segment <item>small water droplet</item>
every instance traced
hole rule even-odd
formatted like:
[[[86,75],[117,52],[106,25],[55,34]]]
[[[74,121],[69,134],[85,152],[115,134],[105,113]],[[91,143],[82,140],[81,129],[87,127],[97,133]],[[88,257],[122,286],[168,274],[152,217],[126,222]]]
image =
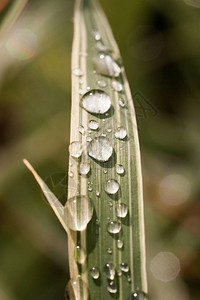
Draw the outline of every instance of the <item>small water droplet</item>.
[[[99,114],[103,114],[107,112],[110,109],[111,105],[111,100],[109,95],[103,91],[101,90],[96,89],[87,92],[84,94],[81,100],[81,106],[87,111],[91,113]]]
[[[124,174],[125,170],[123,166],[124,165],[118,164],[116,166],[116,170],[117,174],[120,174],[118,175]]]
[[[89,91],[91,89],[90,86],[88,86],[85,88]]]
[[[100,192],[98,191],[96,191],[96,196],[99,197],[100,197]]]
[[[90,164],[86,162],[82,162],[79,167],[79,173],[82,175],[87,175],[90,171]]]
[[[71,166],[72,168],[73,164],[72,162],[71,162],[69,162],[69,166]]]
[[[93,279],[98,279],[100,275],[100,272],[98,267],[93,267],[90,269],[90,273]]]
[[[97,73],[108,76],[113,77],[118,77],[121,72],[121,68],[119,66],[114,60],[111,55],[101,52],[95,55],[93,59],[94,67],[97,72]]]
[[[64,211],[65,221],[66,225],[71,229],[75,231],[80,231],[84,230],[91,219],[93,214],[93,203],[90,198],[86,196],[78,195],[68,199],[65,205]]]
[[[128,274],[127,276],[127,279],[128,283],[131,283],[131,278]],[[136,297],[136,299],[137,299],[137,298]],[[138,297],[138,299],[139,299],[139,298]]]
[[[109,293],[116,294],[117,292],[117,286],[115,282],[113,281],[112,281],[108,283],[107,289]]]
[[[106,137],[108,135],[106,133],[102,133],[101,135],[102,137]]]
[[[106,277],[111,280],[114,280],[115,274],[115,269],[112,263],[106,263],[105,268]]]
[[[87,136],[86,139],[87,142],[91,142],[92,140],[93,139],[89,136]]]
[[[82,95],[84,94],[84,90],[80,88],[79,88],[78,92],[81,96]]]
[[[97,82],[99,86],[99,87],[104,88],[107,86],[106,82],[103,80],[98,80]]]
[[[92,192],[91,191],[94,189],[90,186],[88,186],[88,191]]]
[[[84,134],[85,132],[85,130],[83,126],[81,124],[78,128],[79,133]]]
[[[74,70],[73,68],[73,74],[76,76],[82,76],[83,75],[83,71],[79,68],[75,68]]]
[[[74,280],[74,278],[69,281],[66,287],[66,299],[87,300],[88,300],[89,295],[87,286],[85,282],[79,277],[75,278]],[[80,295],[82,295],[82,296],[80,299]]]
[[[74,175],[73,171],[69,171],[68,175],[69,173],[69,177],[71,177],[71,179]]]
[[[99,127],[98,121],[97,123],[95,120],[90,120],[89,123],[88,127],[92,130],[97,130]]]
[[[123,271],[119,270],[118,269],[117,274],[119,277],[122,276],[122,272]]]
[[[117,247],[118,249],[122,249],[124,244],[122,240],[117,240]]]
[[[105,169],[103,170],[104,174],[107,174],[107,169]]]
[[[109,160],[113,153],[113,149],[112,145],[108,139],[100,136],[101,137],[94,138],[90,143],[88,148],[88,152],[89,156],[90,156],[98,161],[104,162]]]
[[[124,203],[119,203],[116,208],[116,213],[117,217],[121,218],[125,218],[128,212],[128,209],[126,204]]]
[[[83,264],[86,258],[86,252],[78,245],[77,247],[76,245],[75,252],[75,260],[78,262],[76,263]]]
[[[113,207],[113,203],[110,201],[108,202],[110,207]]]
[[[115,91],[120,92],[123,90],[123,87],[121,83],[115,80],[113,80],[111,86],[112,84],[112,87]]]
[[[106,51],[107,47],[100,41],[97,41],[96,45],[96,49],[99,51]]]
[[[69,152],[71,156],[75,158],[79,158],[82,154],[82,146],[80,142],[76,141],[72,142],[69,146]]]
[[[92,132],[92,130],[88,129],[88,134],[91,134]]]
[[[107,252],[108,254],[112,254],[112,248],[108,247],[110,248],[107,248]]]
[[[120,106],[124,108],[126,104],[125,100],[123,98],[119,98],[118,102]]]
[[[112,132],[112,129],[111,128],[107,128],[107,132],[110,133]]]
[[[93,30],[92,33],[96,41],[99,41],[101,39],[101,35],[99,31],[95,30]]]
[[[117,221],[109,221],[108,224],[107,229],[109,233],[116,234],[120,232],[121,230],[121,222]]]
[[[119,188],[120,187],[118,182],[117,181],[113,179],[109,179],[106,183],[105,187],[105,191],[109,194],[116,194],[118,192]]]
[[[120,269],[124,272],[128,272],[129,270],[129,265],[126,263],[122,262],[120,265]]]
[[[123,139],[127,136],[127,132],[125,128],[123,127],[118,127],[115,132],[115,137],[118,139]]]

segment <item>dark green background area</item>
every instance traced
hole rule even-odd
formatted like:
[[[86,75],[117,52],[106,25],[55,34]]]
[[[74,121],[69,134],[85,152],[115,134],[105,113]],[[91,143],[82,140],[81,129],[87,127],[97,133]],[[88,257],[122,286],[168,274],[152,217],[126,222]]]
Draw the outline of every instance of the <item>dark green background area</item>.
[[[200,209],[199,204],[200,191],[199,186],[200,154],[199,130],[200,126],[199,115],[200,93],[200,58],[199,54],[200,44],[199,30],[200,24],[200,9],[188,5],[182,0],[177,1],[171,0],[166,1],[152,0],[141,1],[101,0],[102,5],[109,20],[115,37],[120,49],[133,96],[138,120],[144,179],[145,209],[147,244],[147,265],[150,296],[156,300],[163,300],[168,292],[169,300],[196,300],[200,298],[199,283],[200,260],[198,254],[200,246],[199,239],[200,228],[199,213]],[[0,300],[59,300],[64,299],[64,288],[69,278],[67,255],[67,239],[64,231],[46,202],[39,188],[22,163],[22,158],[26,157],[32,163],[43,179],[49,180],[53,178],[52,188],[57,195],[64,197],[66,185],[65,181],[61,184],[59,178],[67,174],[70,117],[71,86],[70,71],[71,48],[73,33],[73,0],[30,1],[13,30],[27,28],[36,34],[39,48],[31,59],[22,60],[12,57],[5,47],[13,31],[9,31],[0,47],[0,224]],[[159,198],[159,182],[169,174],[180,174],[190,182],[191,191],[189,201],[176,207],[167,205]],[[173,252],[180,259],[181,271],[177,279],[167,283],[155,279],[150,270],[150,263],[153,257],[161,251]]]

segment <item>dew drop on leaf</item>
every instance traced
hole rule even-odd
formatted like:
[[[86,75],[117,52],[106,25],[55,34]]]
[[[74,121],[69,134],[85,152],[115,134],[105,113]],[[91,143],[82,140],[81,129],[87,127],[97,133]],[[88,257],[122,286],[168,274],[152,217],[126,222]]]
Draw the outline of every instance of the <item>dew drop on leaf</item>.
[[[86,258],[86,256],[87,256],[85,251],[78,245],[77,247],[76,245],[75,252],[75,259],[77,263],[82,264],[83,264]]]
[[[118,290],[117,291],[117,286],[115,281],[112,281],[108,283],[107,289],[109,293],[116,294]]]
[[[115,132],[115,136],[117,139],[121,139],[121,140],[125,138],[127,136],[127,132],[125,128],[123,127],[118,127]]]
[[[124,108],[126,104],[125,100],[123,98],[119,98],[118,102],[120,106]]]
[[[121,271],[126,272],[130,271],[129,270],[129,265],[126,263],[122,262],[120,265],[120,267]]]
[[[81,99],[81,106],[87,111],[91,113],[98,114],[103,114],[107,112],[110,109],[111,105],[111,100],[109,95],[103,91],[101,90],[95,89],[85,93]]]
[[[106,263],[105,265],[105,269],[104,267],[105,271],[106,277],[111,280],[114,280],[115,276],[115,269],[112,263]]]
[[[83,126],[81,124],[78,128],[79,133],[84,134],[85,132],[85,130]]]
[[[93,59],[94,67],[97,72],[97,73],[111,77],[118,77],[121,72],[121,68],[119,66],[114,60],[111,55],[107,54],[108,53],[99,52],[99,53],[95,55]]]
[[[124,244],[122,240],[117,240],[117,247],[118,249],[122,249]]]
[[[90,143],[88,148],[88,152],[89,156],[97,160],[97,161],[104,162],[109,160],[113,153],[113,148],[111,143],[107,138],[103,137],[100,136],[93,139]]]
[[[106,182],[105,189],[106,193],[111,194],[116,194],[118,192],[119,188],[120,187],[118,182],[114,179],[110,179]]]
[[[120,92],[123,90],[123,87],[121,83],[116,80],[113,80],[111,86],[112,84],[112,87],[115,91]]]
[[[125,170],[123,166],[124,165],[118,164],[116,166],[116,170],[117,174],[121,175],[124,174]]]
[[[80,295],[82,295],[81,300],[88,300],[89,295],[88,290],[87,284],[79,277],[75,278],[71,278],[66,287],[65,296],[66,299],[73,299],[80,300]]]
[[[83,75],[83,71],[79,68],[74,68],[76,69],[73,69],[72,73],[76,76],[82,76]]]
[[[98,122],[94,120],[90,120],[89,123],[88,127],[92,130],[96,130],[100,127],[99,126]]]
[[[79,167],[79,173],[82,175],[87,175],[90,171],[90,164],[86,162],[82,162]]]
[[[82,146],[80,142],[76,141],[72,142],[69,146],[69,152],[71,156],[75,158],[79,158],[82,154]]]
[[[107,229],[109,233],[116,234],[120,232],[121,230],[121,222],[117,221],[109,221],[108,224]]]
[[[116,208],[116,213],[117,217],[121,218],[125,218],[128,212],[128,209],[126,204],[124,203],[119,203]]]
[[[90,269],[90,273],[93,279],[98,279],[100,275],[100,272],[98,267],[93,267]]]

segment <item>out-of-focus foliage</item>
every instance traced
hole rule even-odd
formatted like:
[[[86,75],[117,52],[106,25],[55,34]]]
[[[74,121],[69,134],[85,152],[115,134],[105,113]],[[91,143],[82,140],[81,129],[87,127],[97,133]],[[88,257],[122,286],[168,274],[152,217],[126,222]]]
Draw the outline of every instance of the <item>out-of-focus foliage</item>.
[[[200,298],[199,284],[200,276],[199,239],[200,227],[199,214],[200,210],[199,203],[200,192],[199,188],[200,152],[199,134],[200,66],[199,52],[200,46],[199,28],[200,24],[200,11],[197,6],[188,5],[196,2],[167,0],[124,1],[116,0],[101,0],[120,48],[132,90],[138,118],[143,165],[145,200],[149,289],[151,297],[156,300],[196,300]],[[13,28],[4,37],[0,44],[0,205],[1,222],[0,233],[1,238],[0,257],[0,300],[17,300],[30,299],[45,300],[64,299],[63,288],[68,281],[67,243],[64,231],[49,208],[38,187],[21,162],[23,156],[31,161],[36,168],[52,187],[57,195],[64,198],[66,194],[67,150],[69,139],[70,95],[70,60],[73,25],[72,20],[74,4],[72,0],[44,1],[30,1]]]

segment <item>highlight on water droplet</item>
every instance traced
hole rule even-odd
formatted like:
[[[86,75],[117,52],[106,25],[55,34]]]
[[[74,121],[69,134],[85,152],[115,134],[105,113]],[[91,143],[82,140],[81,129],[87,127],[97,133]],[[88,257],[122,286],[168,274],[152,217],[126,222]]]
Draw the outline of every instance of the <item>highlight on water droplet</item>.
[[[109,95],[102,90],[98,89],[94,89],[85,93],[81,99],[80,105],[87,111],[91,113],[98,114],[103,114],[107,112],[110,109],[111,105],[111,100]]]
[[[88,127],[92,130],[96,130],[100,127],[99,126],[98,122],[94,120],[90,120],[89,123]]]
[[[124,272],[128,272],[129,270],[129,265],[126,263],[122,262],[120,265],[120,269]]]
[[[113,153],[113,148],[111,142],[105,137],[100,136],[93,139],[90,143],[88,149],[88,155],[93,158],[97,160],[97,161],[104,162],[108,161],[111,157]]]
[[[80,247],[82,246],[77,245],[75,248],[75,259],[78,264],[83,264],[85,260],[87,255],[86,256],[86,252]]]
[[[79,169],[79,173],[82,175],[86,175],[90,172],[90,168],[91,168],[89,163],[85,162],[81,162],[83,163],[80,163]]]
[[[107,289],[109,293],[116,294],[118,290],[117,289],[117,285],[115,281],[110,281],[108,284]]]
[[[121,218],[125,218],[128,212],[128,209],[126,204],[124,203],[118,203],[116,209],[116,213],[117,217]]]
[[[38,46],[38,40],[36,34],[31,31],[30,29],[26,28],[21,28],[23,29],[18,29],[14,31],[13,31],[6,44],[6,47],[9,53],[12,57],[17,59],[20,60],[26,60],[32,58],[35,54],[37,50]]]
[[[105,269],[104,267],[105,273],[107,278],[111,280],[114,280],[116,271],[115,270],[115,269],[112,263],[109,262],[105,264]]]
[[[110,179],[106,182],[105,189],[106,193],[111,194],[115,194],[119,191],[119,187],[120,187],[118,182],[114,179]]]
[[[119,66],[115,61],[110,54],[100,52],[96,54],[93,59],[94,67],[97,72],[97,73],[111,77],[118,77],[121,72],[121,68]]]
[[[72,73],[74,74],[72,75],[78,76],[82,76],[83,75],[83,71],[79,68],[74,68],[76,69],[73,69]]]
[[[121,230],[121,222],[117,221],[109,221],[107,227],[108,232],[114,234],[116,234],[120,232]]]
[[[115,136],[116,138],[121,140],[125,139],[126,135],[127,137],[127,132],[125,128],[123,127],[118,127],[115,132]]]
[[[68,199],[65,205],[64,212],[65,222],[67,226],[71,229],[75,231],[83,231],[87,226],[93,215],[93,211],[94,209],[92,200],[86,196],[82,195],[78,195]]]
[[[76,141],[72,142],[69,146],[69,152],[71,156],[75,158],[79,158],[82,154],[82,146],[80,142]]]
[[[146,300],[145,295],[143,292],[132,292],[129,298],[127,299],[130,300],[137,300],[141,299],[145,298]],[[142,297],[143,295],[143,298]]]
[[[113,80],[111,86],[112,84],[112,87],[115,91],[120,92],[123,90],[123,87],[121,83],[116,80]]]
[[[96,194],[97,195],[95,196],[100,197],[100,193],[97,189]]]
[[[124,165],[118,164],[116,166],[116,170],[117,174],[121,175],[124,174],[125,170],[123,166]]]
[[[83,300],[88,300],[89,295],[88,290],[87,284],[79,277],[75,278],[72,278],[68,283],[66,287],[66,292],[65,290],[66,298],[66,299]]]
[[[100,275],[100,272],[98,267],[93,267],[90,269],[90,273],[93,279],[98,279]]]

